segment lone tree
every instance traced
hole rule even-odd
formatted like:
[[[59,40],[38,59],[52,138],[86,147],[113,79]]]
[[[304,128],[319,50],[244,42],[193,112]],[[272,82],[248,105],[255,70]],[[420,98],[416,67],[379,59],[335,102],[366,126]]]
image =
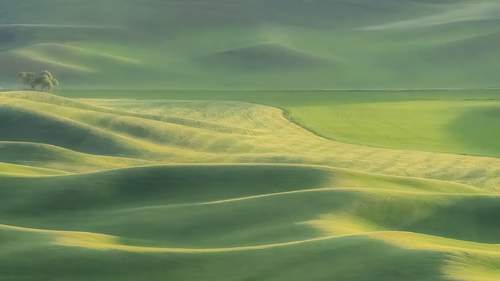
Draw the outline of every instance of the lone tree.
[[[58,80],[54,78],[52,74],[46,70],[36,77],[35,82],[36,84],[41,86],[41,91],[43,91],[46,87],[50,93],[54,87],[59,85],[59,84]]]
[[[52,91],[54,87],[59,85],[59,84],[58,80],[54,78],[52,74],[48,71],[46,70],[42,72],[37,76],[31,72],[21,72],[19,75],[23,83],[31,86],[31,88],[35,91],[37,86],[40,86],[40,91],[42,91],[46,89],[50,92]]]
[[[20,74],[19,72],[19,77],[20,77],[23,83],[29,85],[34,90],[36,90],[36,81],[35,83],[36,75],[32,72],[21,72]]]

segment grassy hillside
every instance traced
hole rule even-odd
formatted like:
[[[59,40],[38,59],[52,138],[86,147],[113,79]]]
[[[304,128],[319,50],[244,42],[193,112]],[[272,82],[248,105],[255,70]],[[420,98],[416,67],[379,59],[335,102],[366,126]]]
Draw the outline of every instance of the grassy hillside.
[[[151,162],[143,160],[120,157],[115,157],[92,155],[81,153],[51,145],[29,142],[18,142],[2,141],[0,144],[0,156],[3,163],[32,166],[58,170],[73,173],[92,172],[134,166],[151,164]]]
[[[59,278],[67,280],[163,280],[167,278],[187,280],[321,280],[335,278],[346,280],[408,280],[469,281],[496,280],[500,275],[499,265],[498,188],[500,163],[494,141],[487,146],[487,136],[494,137],[495,113],[497,91],[383,92],[201,92],[149,91],[135,92],[98,91],[94,92],[64,92],[67,97],[83,97],[75,99],[37,92],[0,92],[1,139],[0,149],[0,272],[4,278],[36,280]],[[469,139],[472,132],[477,140]]]
[[[26,266],[35,276],[57,276],[72,280],[91,276],[100,280],[114,280],[125,274],[134,279],[144,275],[152,279],[171,276],[195,281],[198,276],[208,280],[244,280],[253,276],[262,276],[266,281],[292,277],[290,271],[302,276],[307,272],[312,280],[340,275],[348,280],[373,280],[373,274],[380,274],[379,280],[396,280],[402,276],[411,280],[456,280],[453,275],[473,269],[481,272],[481,265],[473,266],[474,262],[496,266],[495,259],[498,249],[487,244],[469,243],[447,238],[487,243],[498,243],[496,224],[490,223],[484,213],[493,214],[498,208],[496,194],[467,186],[434,181],[384,177],[322,167],[281,165],[273,166],[253,165],[249,166],[203,165],[199,166],[155,166],[93,174],[42,178],[3,178],[2,200],[0,232],[9,252],[17,254],[16,261],[3,256],[4,273],[11,278],[27,278],[27,272],[20,269]],[[56,273],[50,262],[59,259],[65,270]],[[157,266],[160,262],[182,263],[174,269]],[[152,269],[146,273],[135,268],[147,262]],[[94,271],[97,262],[107,265],[107,271]],[[459,209],[470,207],[466,217],[452,209]],[[191,268],[197,264],[208,268],[193,272]],[[466,265],[453,262],[460,258],[469,260]],[[44,254],[43,261],[33,257],[34,253]],[[118,269],[123,263],[135,265]]]
[[[326,281],[492,281],[500,279],[500,198],[499,89],[498,73],[500,69],[500,0],[346,0],[0,0],[0,90],[14,90],[0,93],[0,280],[89,280]],[[54,94],[25,91],[18,78],[19,71],[51,71],[61,84]],[[445,88],[450,90],[422,90],[426,88]]]
[[[448,101],[428,100],[426,101],[387,102],[375,103],[341,104],[337,103],[297,107],[290,110],[290,117],[322,136],[339,141],[364,144],[381,147],[435,151],[477,155],[500,156],[500,147],[496,141],[498,132],[494,129],[499,123],[497,113],[499,104],[497,100],[464,100]]]
[[[215,91],[62,91],[61,94],[70,97],[86,97],[82,101],[109,108],[138,111],[155,107],[157,113],[179,110],[179,101],[168,106],[157,99],[164,98],[174,100],[229,100],[265,104],[283,109],[287,118],[319,136],[340,142],[359,144],[378,147],[429,151],[473,155],[498,157],[500,153],[500,146],[497,142],[496,127],[499,123],[496,113],[498,105],[499,90],[463,90],[459,91],[436,90],[432,91],[245,91],[241,92],[223,91],[219,92]],[[154,99],[139,105],[133,100],[137,98]]]
[[[90,277],[96,280],[135,280],[147,277],[150,280],[162,280],[166,278],[194,280],[202,278],[206,280],[244,280],[252,277],[261,280],[321,280],[331,275],[354,280],[373,280],[373,275],[382,276],[383,280],[398,280],[402,277],[409,280],[448,280],[440,274],[439,267],[445,263],[443,254],[435,251],[407,250],[363,237],[348,237],[331,240],[319,241],[278,248],[272,248],[255,251],[239,251],[216,253],[162,253],[140,253],[117,251],[99,251],[77,248],[71,248],[51,245],[44,234],[28,233],[21,236],[18,231],[2,230],[3,237],[15,236],[19,242],[30,241],[24,251],[18,254],[18,260],[27,262],[21,263],[13,263],[9,256],[2,255],[2,264],[13,264],[4,274],[10,278],[31,278],[24,269],[28,267],[32,269],[31,274],[44,277],[60,276],[68,280],[83,280]],[[386,275],[389,268],[396,269],[395,276]],[[344,266],[332,267],[331,264],[344,264]],[[84,265],[83,267],[73,267],[74,263]],[[408,266],[418,264],[418,267]],[[147,274],[143,269],[148,268]]]
[[[47,69],[59,77],[63,88],[98,89],[297,89],[464,87],[469,88],[499,87],[497,74],[500,57],[495,45],[499,37],[499,21],[500,2],[493,0],[476,2],[472,4],[460,0],[432,1],[361,0],[355,1],[322,0],[302,1],[276,0],[270,1],[226,0],[196,1],[121,0],[93,1],[27,1],[19,2],[2,0],[0,16],[0,79],[2,87],[18,88],[17,73],[22,70],[40,71]]]
[[[40,130],[23,130],[23,135],[8,134],[3,141],[37,142],[52,145],[57,142],[64,148],[86,153],[132,158],[162,163],[284,163],[325,165],[401,176],[422,177],[470,184],[496,190],[498,175],[496,170],[500,163],[497,158],[483,157],[497,155],[470,145],[458,154],[449,154],[419,151],[428,149],[424,146],[414,147],[415,150],[401,150],[360,145],[324,139],[291,122],[283,116],[283,111],[269,106],[233,101],[144,101],[140,103],[136,100],[87,100],[80,102],[45,94],[32,94],[28,92],[3,93],[1,101],[9,114],[14,111],[18,114],[12,119],[6,119],[5,127],[15,127],[24,124],[13,122],[34,114],[50,117],[50,128],[57,130],[72,123],[71,129],[80,131],[81,138],[68,137],[50,138]],[[104,140],[114,145],[86,145],[96,140]],[[483,156],[459,155],[475,149]],[[439,145],[445,153],[447,144],[438,139],[434,143]],[[462,139],[457,139],[453,143],[458,148]],[[410,147],[412,142],[402,143]],[[29,129],[32,123],[26,123]]]

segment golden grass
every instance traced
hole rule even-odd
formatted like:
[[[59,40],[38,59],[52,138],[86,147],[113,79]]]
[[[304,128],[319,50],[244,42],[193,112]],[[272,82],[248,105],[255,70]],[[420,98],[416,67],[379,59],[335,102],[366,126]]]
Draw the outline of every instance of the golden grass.
[[[284,118],[281,110],[266,106],[236,102],[156,101],[145,102],[138,105],[132,100],[81,100],[94,105],[128,112],[145,113],[152,115],[190,118],[196,120],[203,120],[251,130],[254,137],[242,139],[234,138],[233,148],[242,143],[246,143],[247,151],[239,151],[239,157],[225,156],[226,162],[240,162],[249,158],[258,159],[264,162],[271,161],[272,157],[257,157],[275,153],[281,155],[284,161],[293,162],[305,162],[384,174],[455,181],[496,190],[500,179],[497,175],[500,165],[500,160],[494,158],[405,150],[385,149],[337,142],[323,139],[290,122]]]
[[[348,236],[359,235],[380,240],[402,247],[411,249],[441,251],[442,252],[459,254],[464,252],[482,255],[489,257],[500,257],[500,245],[485,244],[451,239],[409,232],[393,231],[382,231],[378,230],[368,231],[364,231],[354,222],[349,222],[348,224],[334,229],[337,235],[326,236],[310,239],[280,243],[263,245],[222,248],[212,248],[202,249],[155,247],[148,247],[132,246],[119,244],[120,238],[114,236],[85,232],[60,231],[28,228],[5,225],[0,224],[0,229],[15,231],[38,233],[52,236],[54,244],[62,246],[73,247],[78,247],[99,250],[117,250],[130,252],[171,253],[199,253],[222,252],[256,250],[287,246],[333,239]],[[329,216],[322,219],[322,220],[307,222],[313,224],[320,224],[324,227],[330,228],[329,222],[333,219],[338,219],[338,217]]]
[[[27,177],[53,176],[68,174],[63,171],[51,169],[34,167],[12,164],[4,163],[0,162],[0,177],[4,176]]]
[[[449,259],[443,270],[444,273],[452,279],[468,281],[493,281],[500,280],[500,256],[493,254],[480,254],[465,252],[449,255]]]
[[[260,105],[236,102],[180,101],[146,102],[131,110],[131,100],[88,100],[72,103],[59,100],[47,95],[47,100],[43,103],[44,94],[33,94],[34,98],[31,102],[31,93],[21,92],[2,94],[1,103],[55,116],[93,127],[97,130],[113,134],[120,141],[138,149],[137,157],[161,162],[194,163],[264,163],[268,162],[317,164],[382,174],[453,181],[497,191],[499,181],[500,159],[492,158],[406,150],[385,149],[337,142],[323,139],[288,121],[279,109]],[[196,127],[163,121],[157,121],[166,116],[172,118],[180,118],[203,121]],[[227,129],[220,133],[216,128],[208,125],[204,128],[202,124],[217,124]],[[130,128],[140,128],[141,133]],[[234,128],[234,133],[230,132],[228,128]],[[142,114],[148,118],[136,117]]]
[[[117,169],[152,164],[152,162],[139,159],[93,155],[78,152],[51,145],[36,143],[0,141],[0,149],[1,161],[7,162],[11,164],[15,164],[35,169],[42,168],[59,171],[66,173],[88,173],[112,169]],[[7,172],[4,168],[2,171]]]
[[[315,228],[320,230],[327,235],[338,236],[351,235],[355,235],[382,230],[380,227],[368,221],[358,218],[352,217],[347,214],[324,214],[319,219],[308,221],[301,224],[309,225]]]
[[[0,176],[53,176],[67,173],[91,173],[105,170],[154,165],[221,165],[245,165],[252,162],[261,165],[285,164],[324,170],[332,173],[336,185],[246,196],[205,202],[191,203],[185,205],[204,205],[223,204],[283,195],[317,192],[350,191],[375,199],[372,207],[380,207],[378,197],[397,198],[403,202],[389,211],[398,212],[390,219],[401,220],[401,216],[410,214],[415,221],[432,216],[432,208],[418,209],[408,198],[422,198],[422,204],[445,206],[456,196],[498,196],[500,181],[500,159],[419,151],[388,149],[336,142],[319,137],[286,119],[280,109],[254,104],[234,102],[188,101],[147,101],[138,103],[134,100],[71,100],[40,93],[12,92],[0,94],[0,105],[7,105],[83,127],[97,134],[105,135],[125,147],[131,148],[133,153],[127,157],[113,157],[80,153],[44,144],[19,144],[39,146],[45,150],[58,151],[60,159],[32,161],[31,165],[45,168],[32,168],[21,163],[11,164],[0,163]],[[0,225],[0,229],[48,235],[54,245],[101,250],[110,250],[141,253],[207,253],[257,250],[330,240],[347,236],[367,237],[408,249],[443,252],[450,257],[442,273],[452,278],[470,281],[494,281],[500,274],[487,266],[500,258],[500,245],[477,243],[409,232],[389,231],[376,222],[385,215],[382,211],[369,219],[362,216],[369,209],[361,199],[334,213],[324,214],[314,219],[297,223],[319,231],[319,237],[279,243],[222,248],[192,248],[148,247],[124,245],[121,237],[88,232],[77,232],[37,229]],[[483,257],[494,260],[477,264]],[[69,163],[72,168],[64,169]]]
[[[53,244],[62,246],[73,247],[77,247],[98,250],[115,250],[131,252],[154,253],[203,253],[226,252],[250,250],[255,250],[286,246],[330,239],[335,237],[323,237],[305,240],[265,245],[238,247],[223,248],[201,249],[175,248],[149,247],[144,247],[123,245],[119,244],[119,238],[114,236],[83,232],[59,231],[27,228],[4,225],[0,225],[0,229],[15,231],[29,232],[52,235],[53,239]]]

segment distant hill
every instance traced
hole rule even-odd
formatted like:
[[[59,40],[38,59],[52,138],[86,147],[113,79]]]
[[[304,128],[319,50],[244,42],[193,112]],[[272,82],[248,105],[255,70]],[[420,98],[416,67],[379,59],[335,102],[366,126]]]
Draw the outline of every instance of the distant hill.
[[[500,86],[496,73],[500,70],[500,50],[494,46],[500,32],[500,0],[467,2],[456,0],[427,1],[423,0],[361,0],[351,1],[329,0],[183,0],[109,0],[105,1],[47,0],[30,0],[18,1],[0,0],[0,81],[6,87],[17,83],[17,72],[49,70],[60,78],[62,88],[153,89],[298,89],[373,88],[496,87]]]

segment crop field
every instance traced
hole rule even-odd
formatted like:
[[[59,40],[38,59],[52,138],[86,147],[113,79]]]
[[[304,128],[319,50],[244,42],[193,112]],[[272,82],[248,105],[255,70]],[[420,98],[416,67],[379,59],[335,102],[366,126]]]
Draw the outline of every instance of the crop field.
[[[290,93],[290,99],[281,98],[287,93],[245,93],[123,92],[123,99],[111,98],[116,92],[89,92],[60,92],[70,98],[35,92],[0,92],[0,158],[0,199],[1,275],[7,279],[41,279],[56,276],[65,280],[127,280],[172,278],[186,280],[322,280],[332,277],[349,280],[495,280],[500,276],[499,203],[500,161],[495,156],[497,146],[480,147],[452,140],[453,130],[466,134],[461,128],[471,126],[470,113],[485,110],[490,124],[478,119],[473,127],[499,125],[491,112],[498,103],[492,99],[498,91],[482,91],[469,100],[470,93],[413,93],[410,100],[400,93],[310,93],[307,103],[300,99],[308,93]],[[418,135],[434,136],[432,141],[419,143]],[[495,133],[484,129],[484,136]],[[448,153],[453,149],[467,153]]]
[[[0,280],[112,281],[163,280],[196,281],[500,281],[500,0],[435,0],[95,0],[0,0]],[[19,72],[39,72],[49,70],[60,83],[52,93],[33,90],[19,80]]]

